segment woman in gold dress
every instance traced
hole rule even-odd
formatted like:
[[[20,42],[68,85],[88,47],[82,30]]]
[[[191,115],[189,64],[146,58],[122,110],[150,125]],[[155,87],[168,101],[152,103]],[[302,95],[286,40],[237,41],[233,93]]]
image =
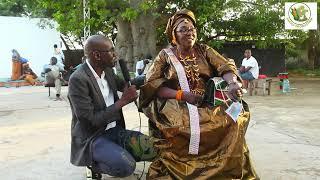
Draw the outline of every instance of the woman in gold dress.
[[[155,146],[159,152],[158,157],[154,160],[150,166],[147,178],[150,179],[259,179],[254,170],[249,158],[249,152],[244,137],[249,121],[250,114],[247,105],[243,102],[244,109],[235,123],[224,111],[228,108],[225,104],[211,108],[201,102],[205,89],[206,82],[215,75],[221,76],[229,85],[228,95],[231,100],[237,101],[238,97],[242,95],[238,82],[241,81],[237,74],[235,65],[229,62],[213,49],[206,45],[196,43],[197,31],[195,27],[196,23],[194,15],[191,11],[185,9],[177,12],[174,16],[169,19],[166,30],[166,33],[171,42],[172,47],[162,50],[155,59],[153,64],[146,75],[146,81],[144,85],[141,89],[140,98],[140,107],[149,119],[150,130],[151,134],[155,139]]]

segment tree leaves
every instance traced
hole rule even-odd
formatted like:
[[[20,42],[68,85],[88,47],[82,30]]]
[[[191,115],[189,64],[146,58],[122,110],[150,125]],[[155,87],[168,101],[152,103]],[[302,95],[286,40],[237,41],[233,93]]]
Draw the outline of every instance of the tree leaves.
[[[296,33],[293,31],[284,31],[284,1],[264,0],[199,0],[130,0],[88,0],[90,8],[91,18],[88,22],[90,25],[92,34],[102,32],[106,34],[115,33],[115,23],[119,17],[127,21],[133,21],[142,13],[148,13],[156,19],[155,27],[158,33],[157,44],[166,44],[167,40],[163,33],[168,18],[178,9],[187,8],[191,10],[195,13],[197,19],[198,39],[207,43],[220,40],[229,41],[254,40],[259,42],[257,44],[264,46],[276,46],[280,43],[285,42],[284,38],[289,37],[297,37],[304,38],[303,33]],[[3,0],[0,5],[1,15],[24,15],[46,17],[52,18],[58,22],[60,31],[64,34],[72,34],[78,37],[82,37],[84,24],[83,19],[83,8],[82,1],[64,0],[10,0]],[[221,44],[220,42],[210,44]]]

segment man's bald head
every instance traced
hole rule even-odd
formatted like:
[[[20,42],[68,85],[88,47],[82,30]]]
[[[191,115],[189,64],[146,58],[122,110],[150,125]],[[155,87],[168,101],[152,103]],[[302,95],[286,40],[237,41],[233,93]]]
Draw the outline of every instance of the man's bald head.
[[[103,69],[107,67],[114,67],[116,62],[116,58],[117,56],[114,50],[113,44],[111,40],[108,38],[102,35],[93,35],[88,38],[85,44],[84,51],[87,58],[91,65],[95,70],[99,69]]]
[[[98,49],[98,50],[102,48],[105,43],[107,42],[112,44],[111,40],[108,38],[102,35],[93,35],[91,36],[87,39],[85,44],[84,51],[85,55],[89,56],[91,51]]]

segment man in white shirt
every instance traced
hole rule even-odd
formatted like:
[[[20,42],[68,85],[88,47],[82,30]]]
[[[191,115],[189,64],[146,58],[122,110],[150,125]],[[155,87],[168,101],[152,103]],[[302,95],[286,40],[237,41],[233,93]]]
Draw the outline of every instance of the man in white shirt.
[[[135,76],[138,77],[144,77],[150,67],[151,62],[152,60],[152,56],[150,55],[148,55],[144,58],[146,59],[141,60],[136,63],[136,69]]]
[[[256,60],[251,54],[251,50],[250,49],[246,49],[244,54],[245,58],[243,59],[242,64],[239,70],[239,73],[242,79],[248,81],[255,79],[258,79],[259,73],[259,69],[258,64]],[[247,88],[247,83],[245,83],[245,88]]]
[[[121,177],[125,177],[130,175],[134,172],[136,165],[136,161],[145,160],[151,160],[156,154],[153,148],[153,144],[149,137],[137,131],[130,131],[125,129],[125,123],[122,111],[122,107],[132,102],[137,99],[137,93],[134,85],[129,87],[113,71],[116,61],[116,54],[111,40],[101,35],[93,35],[87,39],[84,50],[87,58],[85,62],[71,75],[69,82],[69,92],[68,96],[72,112],[71,139],[71,163],[77,166],[86,166],[93,176],[87,179],[101,179],[101,172],[112,176]],[[123,91],[121,98],[118,97],[117,91]]]
[[[60,96],[61,92],[61,88],[62,84],[64,81],[60,73],[64,71],[64,69],[57,65],[57,58],[55,57],[51,57],[49,65],[45,65],[43,70],[45,74],[45,83],[48,84],[55,84],[56,94],[56,100],[62,100]]]

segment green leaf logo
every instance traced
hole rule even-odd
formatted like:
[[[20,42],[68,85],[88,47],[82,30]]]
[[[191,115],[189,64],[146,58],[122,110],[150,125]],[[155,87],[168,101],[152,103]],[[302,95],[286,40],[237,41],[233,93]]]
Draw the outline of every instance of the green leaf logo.
[[[312,3],[305,3],[301,2],[303,3],[291,3],[286,6],[286,23],[291,25],[292,28],[297,29],[302,29],[308,27],[314,18],[312,17],[312,13],[310,13],[314,11],[314,4]],[[311,11],[311,7],[313,8]]]
[[[289,10],[290,16],[292,21],[293,20],[297,22],[295,23],[303,23],[309,20],[311,14],[310,9],[306,4],[302,3],[297,3],[293,5],[292,5]]]

